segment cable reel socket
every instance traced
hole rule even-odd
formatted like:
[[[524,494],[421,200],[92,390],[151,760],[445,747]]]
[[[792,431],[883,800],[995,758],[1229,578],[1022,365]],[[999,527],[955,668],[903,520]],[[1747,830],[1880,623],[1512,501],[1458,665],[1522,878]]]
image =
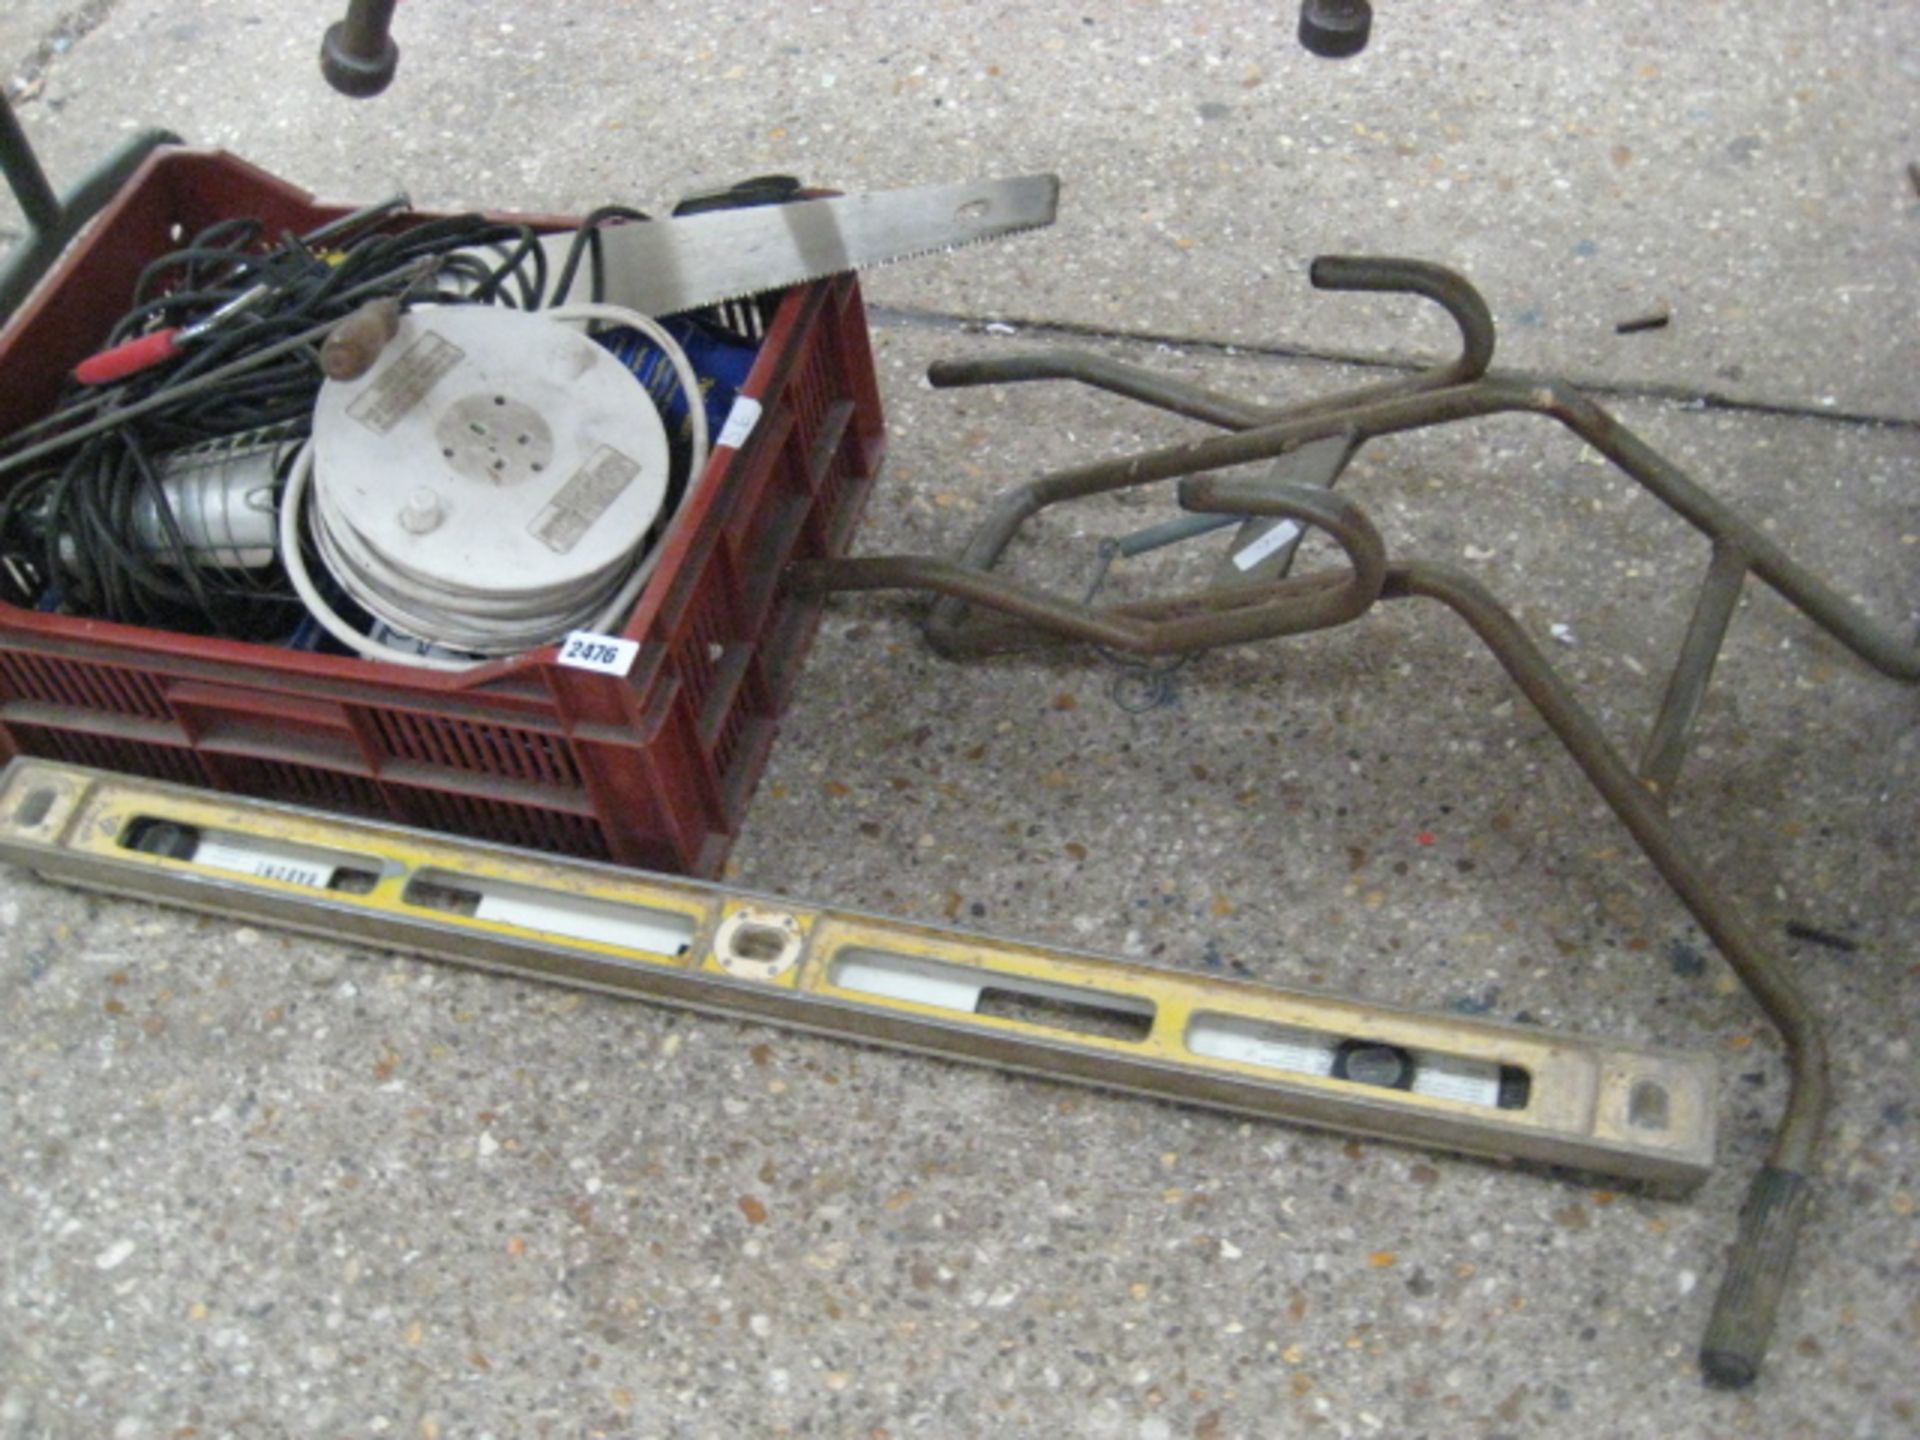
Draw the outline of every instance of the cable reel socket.
[[[354,380],[327,379],[316,403],[307,522],[314,550],[341,591],[378,621],[406,635],[481,655],[511,654],[544,644],[600,613],[632,571],[662,509],[670,455],[663,421],[639,380],[616,358],[573,326],[541,315],[492,306],[446,306],[411,310],[371,367]]]

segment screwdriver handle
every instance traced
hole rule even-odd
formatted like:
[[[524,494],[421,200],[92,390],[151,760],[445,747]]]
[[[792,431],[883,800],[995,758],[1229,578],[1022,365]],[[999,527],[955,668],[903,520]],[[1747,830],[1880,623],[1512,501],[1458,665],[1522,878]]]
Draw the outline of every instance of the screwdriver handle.
[[[75,380],[87,385],[109,384],[170,359],[180,351],[181,327],[169,327],[111,347],[82,361],[73,371]]]
[[[397,333],[400,315],[399,301],[392,297],[385,297],[368,302],[340,321],[327,335],[319,351],[322,371],[331,379],[345,381],[357,380],[372,368],[385,346]]]

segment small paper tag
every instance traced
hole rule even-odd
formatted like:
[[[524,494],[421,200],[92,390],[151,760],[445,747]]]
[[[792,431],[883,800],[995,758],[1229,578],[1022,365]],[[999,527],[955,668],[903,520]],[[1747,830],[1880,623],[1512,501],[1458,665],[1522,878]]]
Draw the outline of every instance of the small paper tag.
[[[1282,521],[1234,554],[1232,558],[1236,567],[1242,571],[1249,571],[1296,539],[1302,532],[1298,524],[1290,520]]]
[[[640,648],[638,641],[584,631],[576,631],[569,634],[561,643],[557,659],[560,664],[624,678],[630,672]]]
[[[727,447],[737,449],[743,446],[755,427],[762,413],[762,405],[758,400],[745,396],[738,396],[733,403],[716,443],[715,448]]]
[[[215,840],[203,840],[192,853],[192,862],[210,868],[271,879],[315,889],[328,889],[334,877],[336,868],[279,853],[240,847]]]

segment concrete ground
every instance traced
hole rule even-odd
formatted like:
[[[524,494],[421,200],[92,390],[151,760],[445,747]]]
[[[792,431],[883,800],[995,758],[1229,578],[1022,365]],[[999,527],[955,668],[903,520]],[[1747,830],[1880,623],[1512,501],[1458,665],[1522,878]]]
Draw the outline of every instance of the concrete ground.
[[[1263,980],[1708,1052],[1720,1061],[1720,1168],[1686,1199],[1176,1108],[481,976],[78,893],[1,871],[0,1436],[1429,1436],[1920,1435],[1920,1105],[1916,693],[1874,674],[1770,594],[1749,592],[1720,668],[1675,819],[1729,895],[1787,957],[1831,1025],[1838,1099],[1815,1206],[1766,1374],[1741,1395],[1703,1390],[1693,1357],[1739,1203],[1783,1097],[1777,1037],[1536,720],[1453,620],[1389,605],[1350,630],[1200,659],[1144,714],[1115,703],[1117,670],[1092,655],[951,666],[925,650],[913,602],[876,597],[833,606],[733,858],[752,887],[1189,966],[1233,961]],[[1286,400],[1352,381],[1351,363],[1444,351],[1446,328],[1411,303],[1312,293],[1304,265],[1322,250],[1415,254],[1470,273],[1501,323],[1502,362],[1571,373],[1655,444],[1902,632],[1920,607],[1920,192],[1920,11],[1900,0],[1771,5],[1378,0],[1374,46],[1341,65],[1302,52],[1287,4],[636,6],[403,5],[399,80],[372,103],[332,96],[313,63],[326,8],[286,1],[31,0],[0,19],[10,93],[61,184],[137,125],[160,123],[329,195],[567,211],[674,194],[776,168],[848,190],[1050,168],[1066,183],[1060,224],[1039,236],[875,272],[867,284],[893,449],[858,548],[949,551],[1006,483],[1192,430],[1066,387],[933,393],[921,377],[932,358],[1005,353],[1058,336],[1247,396]],[[1706,556],[1687,530],[1557,429],[1505,419],[1370,446],[1348,477],[1396,551],[1464,563],[1515,607],[1624,747],[1643,734]],[[1167,513],[1162,496],[1050,516],[1019,563],[1065,584],[1091,564],[1094,538]],[[1615,322],[1659,308],[1669,327],[1622,337]]]

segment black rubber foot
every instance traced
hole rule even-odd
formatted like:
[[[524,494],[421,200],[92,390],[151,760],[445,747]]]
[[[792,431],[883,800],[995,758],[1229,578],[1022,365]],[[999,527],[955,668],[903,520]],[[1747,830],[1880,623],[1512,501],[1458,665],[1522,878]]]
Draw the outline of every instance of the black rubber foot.
[[[395,74],[399,56],[398,46],[388,37],[379,55],[369,58],[352,51],[346,44],[344,22],[336,22],[325,32],[320,59],[322,74],[336,91],[354,98],[370,98],[385,90]]]
[[[1765,1355],[1792,1265],[1797,1238],[1811,1201],[1812,1185],[1805,1175],[1767,1165],[1755,1176],[1741,1213],[1739,1229],[1701,1347],[1700,1364],[1706,1383],[1717,1389],[1744,1389],[1755,1382]]]
[[[1372,15],[1369,0],[1302,0],[1299,25],[1299,38],[1302,45],[1312,53],[1327,58],[1347,58],[1363,51],[1369,39]]]

